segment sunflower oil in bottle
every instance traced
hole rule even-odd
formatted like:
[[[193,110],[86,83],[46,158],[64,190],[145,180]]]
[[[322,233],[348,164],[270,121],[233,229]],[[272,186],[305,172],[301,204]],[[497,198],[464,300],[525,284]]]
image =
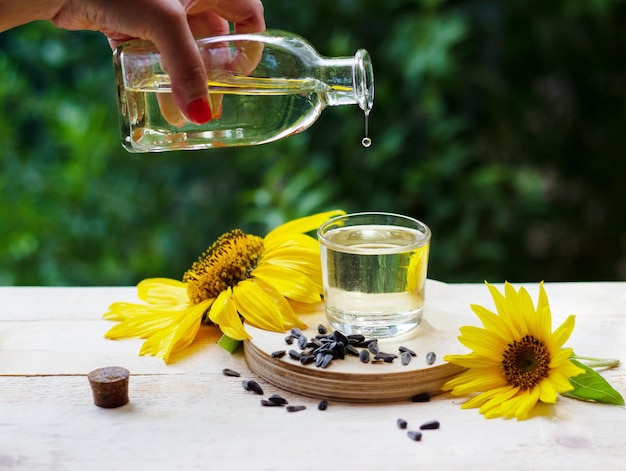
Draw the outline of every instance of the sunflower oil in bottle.
[[[155,152],[255,145],[271,142],[307,129],[314,123],[327,106],[350,105],[357,104],[365,112],[366,132],[363,145],[368,147],[371,142],[367,135],[367,120],[373,105],[374,91],[372,64],[368,52],[360,48],[353,57],[327,58],[319,55],[304,39],[290,33],[273,31],[263,33],[220,36],[199,39],[197,43],[207,67],[209,95],[214,118],[206,124],[199,125],[186,121],[174,104],[169,77],[163,69],[158,52],[151,43],[144,41],[131,41],[121,44],[114,53],[122,143],[129,152]]]

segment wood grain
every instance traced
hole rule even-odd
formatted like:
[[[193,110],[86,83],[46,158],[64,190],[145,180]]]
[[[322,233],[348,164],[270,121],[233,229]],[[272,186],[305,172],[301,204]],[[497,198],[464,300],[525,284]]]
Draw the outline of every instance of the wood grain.
[[[480,471],[505,468],[518,471],[589,470],[622,470],[626,461],[626,408],[588,403],[560,397],[555,405],[540,404],[529,421],[486,419],[475,410],[460,409],[465,399],[441,393],[425,404],[405,401],[372,403],[332,401],[326,411],[317,410],[318,398],[290,392],[256,375],[247,365],[241,350],[231,354],[217,346],[218,329],[203,328],[191,348],[177,356],[169,366],[158,358],[137,356],[142,340],[110,341],[102,337],[112,324],[99,318],[111,302],[136,299],[135,288],[32,288],[0,287],[0,469],[23,471],[202,470],[310,470],[346,464],[366,470]],[[555,329],[570,314],[576,314],[576,328],[566,344],[582,355],[626,359],[626,283],[546,283]],[[494,305],[484,284],[442,284],[428,282],[426,322],[418,329],[414,346],[420,358],[429,346],[420,344],[443,330],[435,313],[440,309],[448,313],[454,327],[448,332],[454,339],[458,325],[478,323],[468,304]],[[113,410],[94,406],[87,373],[96,367],[118,364],[130,369],[129,403]],[[304,405],[308,409],[290,414],[282,407],[262,407],[260,400],[274,393],[283,395],[291,405]],[[621,394],[626,396],[626,376],[624,366],[601,373]],[[424,431],[421,443],[407,439],[406,432],[433,418],[441,422],[441,429]],[[243,389],[241,380],[256,379],[265,391],[264,397]],[[226,377],[221,370],[227,367],[241,372],[241,378]],[[301,316],[314,328],[316,308]],[[409,421],[407,431],[396,427],[398,417]],[[536,299],[537,283],[526,283],[529,293]],[[328,371],[336,372],[347,365],[336,363]]]

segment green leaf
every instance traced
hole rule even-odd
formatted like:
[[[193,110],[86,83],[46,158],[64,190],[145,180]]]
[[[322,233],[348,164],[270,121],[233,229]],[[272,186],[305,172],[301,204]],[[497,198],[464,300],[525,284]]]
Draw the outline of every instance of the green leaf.
[[[570,361],[585,371],[584,373],[569,379],[574,389],[563,394],[564,396],[585,401],[596,402],[623,406],[625,404],[622,396],[597,372],[591,368],[576,360],[572,359]]]
[[[230,353],[232,353],[240,346],[242,342],[238,340],[235,340],[225,335],[223,335],[217,343],[218,345],[226,350]]]

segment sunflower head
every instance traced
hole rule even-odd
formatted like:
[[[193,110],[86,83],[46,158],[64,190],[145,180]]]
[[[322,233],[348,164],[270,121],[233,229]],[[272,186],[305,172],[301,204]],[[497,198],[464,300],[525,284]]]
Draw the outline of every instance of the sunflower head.
[[[505,283],[504,295],[487,283],[495,304],[497,312],[493,312],[482,306],[472,305],[472,309],[483,323],[483,328],[472,326],[461,327],[460,342],[474,351],[464,355],[447,355],[443,359],[468,369],[448,382],[442,387],[456,395],[474,395],[471,399],[463,405],[464,408],[479,407],[479,411],[487,417],[500,417],[525,419],[537,402],[554,403],[559,394],[573,389],[569,379],[584,372],[569,360],[573,353],[571,349],[562,347],[572,333],[574,326],[574,316],[569,316],[563,324],[552,333],[550,308],[542,283],[539,287],[539,299],[535,308],[526,289],[515,290],[511,284]]]
[[[138,295],[142,303],[113,303],[104,317],[119,322],[104,335],[108,338],[115,339],[134,337],[147,338],[139,353],[162,357],[167,362],[172,354],[185,349],[192,343],[202,323],[208,323],[218,327],[227,339],[238,341],[250,338],[242,322],[271,331],[282,332],[293,327],[303,328],[307,325],[300,319],[289,301],[301,303],[318,303],[321,299],[321,272],[318,240],[307,235],[327,219],[345,213],[340,209],[293,220],[273,229],[263,238],[235,229],[219,237],[185,273],[182,281],[160,278],[143,280],[138,286]]]
[[[264,249],[263,239],[257,236],[246,234],[238,228],[220,236],[184,274],[183,281],[188,283],[188,292],[190,300],[193,304],[197,304],[208,299],[213,299],[228,288],[233,288],[240,282],[251,277],[251,273],[257,265]]]

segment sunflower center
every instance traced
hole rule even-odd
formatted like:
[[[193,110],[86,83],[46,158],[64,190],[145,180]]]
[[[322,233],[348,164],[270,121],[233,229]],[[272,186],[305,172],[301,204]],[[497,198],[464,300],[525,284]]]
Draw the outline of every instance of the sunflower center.
[[[549,352],[545,344],[531,335],[527,335],[520,340],[510,343],[503,355],[502,364],[506,381],[511,385],[519,387],[524,390],[528,390],[533,388],[543,379],[547,377],[549,372],[550,356]]]
[[[245,234],[238,228],[219,237],[203,254],[184,275],[182,280],[188,283],[188,293],[191,301],[196,305],[204,300],[217,297],[219,293],[230,287],[236,286],[239,282],[251,277],[252,272],[256,266],[262,254],[264,247],[263,239],[257,236]]]

